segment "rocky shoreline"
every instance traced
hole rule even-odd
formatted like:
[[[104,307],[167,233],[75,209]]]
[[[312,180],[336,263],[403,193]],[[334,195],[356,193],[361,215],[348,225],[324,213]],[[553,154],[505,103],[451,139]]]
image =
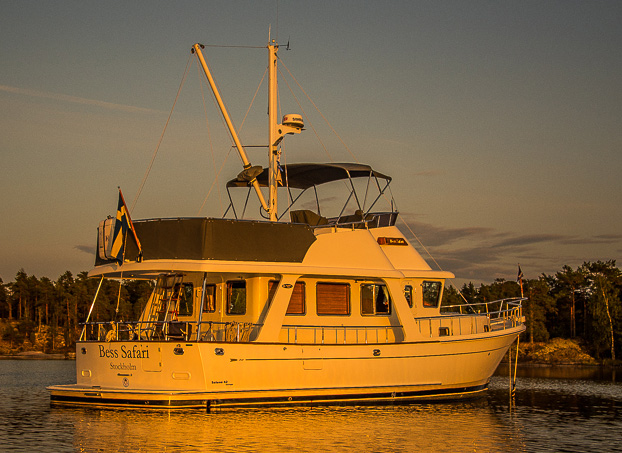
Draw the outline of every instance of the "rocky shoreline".
[[[45,353],[41,351],[21,351],[23,352],[18,352],[6,354],[0,354],[0,360],[5,359],[32,360],[75,360],[75,352],[59,353]]]

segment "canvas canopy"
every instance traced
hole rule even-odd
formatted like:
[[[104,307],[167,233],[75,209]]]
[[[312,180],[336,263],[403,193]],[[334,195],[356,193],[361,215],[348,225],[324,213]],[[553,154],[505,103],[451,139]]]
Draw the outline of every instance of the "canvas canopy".
[[[387,180],[388,183],[392,178],[374,170],[369,166],[364,164],[350,163],[302,163],[295,164],[283,165],[281,173],[283,184],[292,188],[303,189],[307,189],[313,186],[335,181],[352,178],[369,177],[373,177]],[[246,172],[240,173],[237,178],[231,180],[227,183],[227,187],[248,187],[250,181],[254,176],[262,187],[268,187],[268,169],[266,168],[259,173],[256,167],[252,167],[252,177]]]

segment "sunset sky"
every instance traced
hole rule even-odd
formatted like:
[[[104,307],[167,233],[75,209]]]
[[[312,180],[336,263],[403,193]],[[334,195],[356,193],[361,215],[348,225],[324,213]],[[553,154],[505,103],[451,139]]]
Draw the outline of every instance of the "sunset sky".
[[[0,2],[0,199],[0,278],[9,283],[22,266],[27,273],[57,279],[66,269],[76,273],[93,267],[98,222],[116,211],[118,185],[132,207],[165,125],[188,63],[187,77],[148,178],[131,214],[133,218],[221,215],[227,195],[220,187],[242,169],[238,157],[233,153],[189,48],[194,44],[265,47],[269,34],[281,43],[279,57],[337,132],[338,139],[291,79],[287,80],[302,106],[289,93],[288,84],[280,81],[283,113],[307,113],[313,124],[301,135],[284,139],[286,161],[351,161],[355,158],[393,177],[393,191],[402,217],[444,269],[456,273],[456,282],[490,283],[496,278],[515,279],[518,262],[527,279],[590,261],[622,258],[622,2],[618,1],[178,1],[20,1]],[[265,48],[207,47],[204,52],[245,145],[267,142],[265,80],[246,121],[242,123],[268,62]],[[253,164],[266,165],[263,151],[250,151]],[[203,110],[203,92],[208,112],[207,122]],[[218,184],[210,191],[219,170]]]

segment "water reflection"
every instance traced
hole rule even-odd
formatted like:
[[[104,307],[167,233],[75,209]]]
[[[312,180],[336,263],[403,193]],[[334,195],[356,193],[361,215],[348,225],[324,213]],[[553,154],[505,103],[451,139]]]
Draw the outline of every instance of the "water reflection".
[[[93,450],[102,449],[127,450],[242,451],[323,451],[343,450],[364,451],[372,450],[409,451],[415,450],[450,452],[469,450],[500,451],[515,451],[524,449],[524,442],[517,425],[505,426],[502,418],[489,408],[485,400],[471,403],[375,407],[335,407],[287,409],[236,410],[209,414],[202,412],[163,412],[68,409],[52,409],[52,422],[68,422],[73,425],[75,449]]]
[[[548,369],[548,377],[526,373],[520,368],[514,405],[510,406],[507,374],[493,377],[488,395],[478,400],[453,403],[374,407],[325,407],[319,408],[238,410],[209,413],[202,411],[148,411],[50,407],[46,385],[73,381],[75,362],[0,361],[0,421],[0,451],[41,449],[79,451],[110,450],[129,451],[206,451],[327,451],[332,450],[361,451],[548,451],[619,450],[619,434],[622,428],[622,385],[610,379],[590,378],[572,379]]]
[[[531,451],[622,451],[622,446],[619,441],[622,424],[622,385],[616,381],[615,370],[599,369],[595,367],[584,368],[570,367],[518,367],[517,389],[513,407],[509,405],[508,389],[509,381],[507,370],[502,365],[491,382],[491,390],[488,398],[490,405],[499,414],[511,420],[516,420],[529,430],[525,437],[526,448]]]
[[[536,378],[559,379],[585,380],[619,382],[620,374],[616,374],[616,369],[612,367],[586,366],[582,367],[578,366],[548,366],[522,365],[517,368],[517,374],[518,378]],[[500,365],[495,374],[498,376],[508,376],[509,371],[507,363]],[[512,366],[512,374],[514,368]]]

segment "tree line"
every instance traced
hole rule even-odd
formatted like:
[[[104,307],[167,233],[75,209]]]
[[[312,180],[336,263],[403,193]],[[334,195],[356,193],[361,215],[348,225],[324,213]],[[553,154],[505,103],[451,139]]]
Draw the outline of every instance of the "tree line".
[[[523,309],[527,327],[524,338],[532,343],[557,338],[579,339],[596,359],[615,359],[620,356],[622,345],[622,273],[614,260],[606,261],[586,262],[575,269],[565,266],[553,275],[542,274],[537,279],[525,279],[522,283],[524,296]],[[16,345],[26,342],[43,347],[44,351],[73,350],[81,331],[80,323],[86,319],[100,279],[89,279],[84,271],[74,277],[68,270],[55,281],[46,277],[38,278],[21,270],[17,272],[14,282],[5,283],[0,279],[0,332],[2,339]],[[127,280],[122,283],[104,279],[89,320],[93,321],[126,320],[137,319],[147,302],[153,287],[153,282]],[[470,303],[487,302],[521,295],[521,288],[518,282],[499,279],[488,285],[483,284],[477,289],[473,283],[466,284],[459,290],[448,285],[443,298],[443,305],[457,305],[466,302]]]
[[[527,279],[523,281],[523,294],[527,300],[523,302],[523,314],[526,319],[527,330],[523,335],[527,341],[544,342],[552,338],[578,339],[583,343],[591,355],[598,359],[617,359],[622,349],[622,272],[616,265],[615,259],[607,261],[586,262],[574,269],[566,265],[554,275],[541,274],[537,279]],[[471,303],[488,302],[500,299],[521,296],[520,283],[497,278],[491,285],[482,284],[478,289],[471,283],[463,285],[459,293],[454,287],[448,287],[445,292],[443,304],[456,305],[467,301]]]
[[[0,327],[0,334],[3,340],[10,342],[11,347],[27,342],[42,348],[45,352],[73,350],[81,332],[80,322],[85,321],[101,280],[88,278],[86,272],[81,272],[76,277],[68,270],[55,281],[45,277],[38,278],[20,269],[17,273],[13,282],[5,283],[0,279]],[[127,320],[137,319],[144,308],[153,289],[153,282],[126,280],[121,284],[117,281],[104,279],[90,317],[91,321]]]

